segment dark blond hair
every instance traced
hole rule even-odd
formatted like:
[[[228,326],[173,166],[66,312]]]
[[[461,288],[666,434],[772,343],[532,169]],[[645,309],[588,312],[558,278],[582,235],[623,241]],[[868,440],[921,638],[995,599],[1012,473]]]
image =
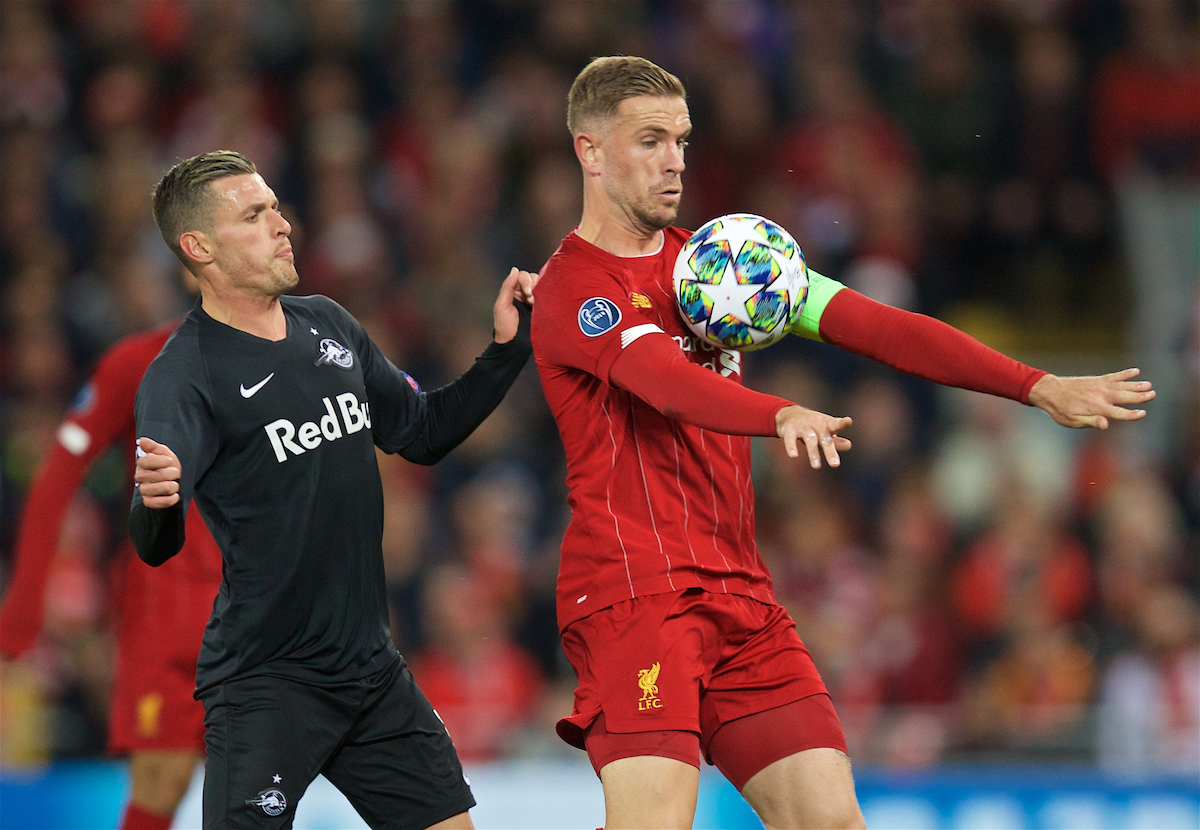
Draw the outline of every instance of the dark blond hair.
[[[678,97],[686,100],[686,92],[682,83],[677,77],[644,58],[629,56],[610,56],[593,59],[577,76],[570,89],[568,97],[567,125],[572,137],[584,131],[591,122],[613,116],[624,99],[644,95]]]
[[[180,235],[193,230],[212,232],[214,221],[212,182],[228,177],[257,173],[256,167],[248,158],[234,151],[220,150],[201,154],[177,163],[165,174],[155,187],[153,194],[153,214],[164,240],[179,260],[190,269],[193,264],[183,252],[179,244]]]

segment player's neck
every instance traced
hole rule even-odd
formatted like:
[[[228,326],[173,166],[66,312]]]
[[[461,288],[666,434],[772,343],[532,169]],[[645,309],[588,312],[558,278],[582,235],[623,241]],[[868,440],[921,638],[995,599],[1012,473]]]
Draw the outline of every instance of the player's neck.
[[[239,330],[270,341],[280,341],[287,337],[287,323],[278,297],[254,296],[228,291],[218,291],[210,284],[201,283],[202,308],[212,319]]]
[[[662,247],[663,231],[658,229],[647,229],[636,227],[624,218],[605,214],[597,215],[596,211],[588,211],[586,204],[584,213],[576,232],[581,238],[609,253],[623,257],[631,257],[642,256],[656,253]]]

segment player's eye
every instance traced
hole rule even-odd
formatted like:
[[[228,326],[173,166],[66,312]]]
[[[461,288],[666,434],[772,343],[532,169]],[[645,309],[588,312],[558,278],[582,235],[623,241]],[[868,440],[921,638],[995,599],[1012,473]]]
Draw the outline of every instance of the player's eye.
[[[677,146],[678,146],[680,150],[684,150],[689,146],[690,142],[684,139],[682,139],[677,142]]]

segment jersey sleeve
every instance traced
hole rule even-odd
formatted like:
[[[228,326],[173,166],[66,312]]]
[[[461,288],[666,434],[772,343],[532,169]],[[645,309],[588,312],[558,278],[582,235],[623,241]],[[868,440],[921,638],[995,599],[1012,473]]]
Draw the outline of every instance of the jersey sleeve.
[[[638,338],[622,351],[618,360],[614,361],[611,372],[612,383],[636,396],[666,416],[706,429],[727,434],[776,437],[775,413],[792,402],[778,397],[757,392],[687,360],[676,344],[665,333],[657,332]]]
[[[181,549],[185,540],[186,514],[195,492],[195,485],[212,463],[218,446],[217,432],[198,349],[193,352],[177,340],[175,351],[167,351],[152,363],[142,380],[136,396],[136,437],[147,437],[170,448],[180,459],[179,502],[171,508],[155,509],[145,506],[135,485],[131,509],[130,532],[140,558],[152,565],[162,564]]]
[[[808,268],[808,295],[801,315],[790,329],[791,333],[804,338],[823,342],[820,333],[820,321],[831,299],[847,286]]]
[[[65,515],[92,462],[118,438],[131,432],[134,424],[133,403],[137,385],[148,363],[166,338],[156,332],[122,340],[102,357],[55,433],[55,441],[40,466],[29,489],[18,527],[12,576],[0,612],[0,654],[17,657],[31,648],[43,623],[46,584],[52,559],[57,551]]]
[[[963,332],[937,319],[879,303],[853,290],[845,289],[832,296],[820,318],[820,336],[822,340],[857,354],[872,358],[910,375],[942,384],[1009,398],[1027,404],[1030,389],[1045,372],[1023,364],[987,346]]]
[[[625,347],[641,336],[662,331],[660,327],[646,318],[632,305],[626,293],[612,276],[599,269],[581,269],[568,275],[558,274],[552,286],[540,284],[536,310],[537,348],[540,362],[588,372],[609,384],[612,365]]]

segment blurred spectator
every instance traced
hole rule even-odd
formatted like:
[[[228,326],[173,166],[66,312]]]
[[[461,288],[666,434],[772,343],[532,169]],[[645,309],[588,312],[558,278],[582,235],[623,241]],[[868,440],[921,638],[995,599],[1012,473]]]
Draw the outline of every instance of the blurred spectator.
[[[1181,578],[1186,559],[1185,546],[1187,539],[1179,506],[1160,476],[1144,471],[1125,474],[1108,488],[1094,519],[1099,547],[1097,569],[1100,606],[1099,629],[1102,647],[1107,653],[1128,646],[1134,638],[1139,618],[1151,595]]]
[[[1001,44],[983,35],[979,22],[964,4],[927,0],[885,3],[877,23],[882,95],[913,145],[921,171],[919,203],[923,209],[925,243],[930,245],[931,258],[925,262],[923,277],[933,282],[923,290],[934,297],[935,305],[987,296],[998,280],[985,261],[980,261],[980,231],[989,182],[996,172],[999,141],[1007,127],[1003,119],[1006,90]]]
[[[689,146],[687,153],[687,186],[689,198],[684,204],[679,220],[680,226],[694,228],[719,215],[737,212],[763,212],[765,208],[753,202],[754,189],[759,180],[774,176],[771,145],[775,136],[777,119],[765,77],[750,64],[738,62],[726,66],[712,78],[711,89],[701,91],[694,106],[705,115],[705,138]]]
[[[1041,618],[1049,629],[1084,619],[1093,591],[1092,569],[1083,545],[1066,531],[1060,510],[1015,486],[1005,496],[995,524],[968,548],[953,572],[953,600],[960,624],[972,650],[974,662],[989,661],[997,649],[1006,647],[1023,619],[1031,616]]]
[[[1085,726],[1098,671],[1093,653],[1077,627],[1055,623],[1038,608],[1032,606],[1010,624],[1008,640],[997,658],[969,681],[963,698],[962,748],[975,752],[1022,751],[1053,757],[1055,753],[1081,751],[1087,740],[1080,732]]]
[[[950,741],[953,726],[952,705],[960,695],[962,663],[958,633],[947,601],[946,568],[950,538],[948,525],[937,509],[923,474],[900,475],[882,507],[878,546],[883,556],[878,579],[878,614],[858,651],[856,663],[844,682],[841,705],[872,712],[866,758],[891,766],[928,766],[940,760]]]
[[[877,300],[898,307],[915,308],[916,292],[912,271],[921,254],[922,242],[915,209],[915,160],[908,140],[890,114],[877,104],[857,68],[845,58],[816,51],[799,58],[808,110],[786,129],[777,147],[777,175],[792,189],[792,214],[780,220],[802,240],[806,255],[819,272],[842,276],[847,284]]]
[[[845,411],[854,413],[854,440],[855,464],[846,470],[850,485],[868,517],[872,520],[881,515],[887,490],[901,479],[914,462],[916,430],[914,410],[897,373],[868,376],[855,383],[846,393]]]
[[[441,565],[430,574],[424,596],[431,637],[427,648],[411,656],[410,664],[427,697],[443,719],[463,761],[489,760],[506,754],[536,712],[544,680],[535,660],[512,640],[502,604],[483,576],[456,565]]]
[[[962,537],[972,537],[996,520],[996,506],[1002,504],[1004,490],[1012,486],[1027,493],[1032,500],[1056,509],[1064,506],[1070,495],[1070,437],[1040,412],[1001,398],[948,389],[942,392],[943,401],[949,411],[950,430],[942,430],[941,438],[933,453],[932,482],[938,502],[956,524]]]
[[[1105,673],[1099,707],[1100,718],[1096,748],[1101,766],[1121,771],[1156,769],[1195,774],[1200,771],[1200,609],[1194,597],[1176,585],[1160,585],[1147,595],[1138,611],[1136,644],[1115,656]]]
[[[1154,459],[1165,461],[1182,436],[1186,376],[1183,357],[1187,339],[1196,337],[1200,305],[1200,48],[1194,35],[1197,22],[1196,4],[1171,0],[1127,0],[1122,5],[1129,23],[1125,48],[1105,61],[1094,79],[1092,125],[1097,166],[1111,184],[1117,203],[1123,246],[1133,290],[1130,335],[1133,354],[1146,377],[1153,378],[1157,394],[1155,411],[1137,437]]]

